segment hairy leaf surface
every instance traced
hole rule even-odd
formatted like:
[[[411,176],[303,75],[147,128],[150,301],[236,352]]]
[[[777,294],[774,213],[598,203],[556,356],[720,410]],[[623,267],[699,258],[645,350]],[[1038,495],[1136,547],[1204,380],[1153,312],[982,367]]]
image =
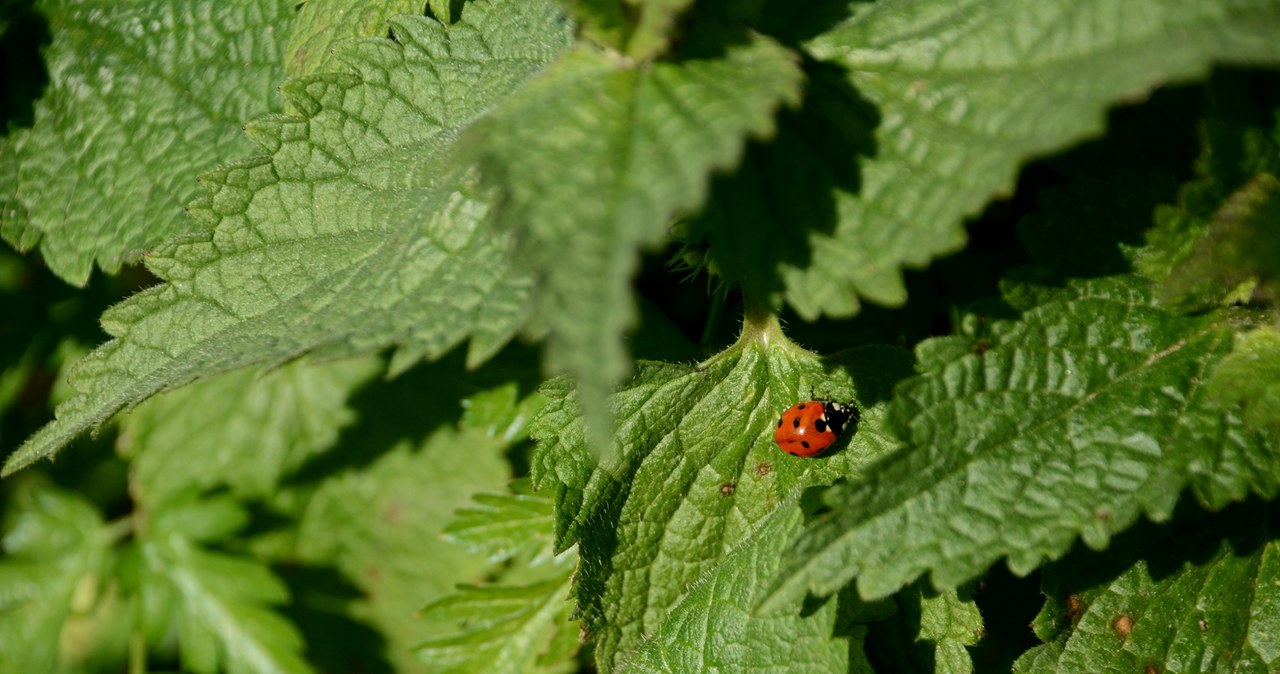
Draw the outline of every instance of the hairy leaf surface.
[[[373,39],[349,43],[341,54],[350,71],[289,80],[284,92],[303,116],[266,118],[249,126],[248,132],[268,153],[204,176],[209,195],[190,208],[209,231],[167,244],[148,257],[148,267],[166,282],[110,310],[102,322],[114,339],[85,358],[72,376],[79,395],[59,407],[57,421],[46,426],[7,460],[6,474],[52,453],[82,431],[102,423],[119,409],[198,378],[252,364],[280,364],[311,350],[330,357],[397,346],[392,368],[398,371],[424,357],[437,357],[470,336],[473,362],[482,361],[500,347],[523,321],[530,279],[509,267],[508,242],[479,226],[490,206],[467,169],[450,158],[455,135],[515,85],[544,66],[569,38],[562,17],[541,2],[472,2],[463,21],[448,30],[430,19],[405,17],[394,24],[397,40]]]
[[[907,447],[873,467],[863,479],[835,489],[831,513],[816,520],[792,549],[775,585],[775,596],[787,596],[808,589],[829,594],[857,575],[859,591],[866,597],[883,597],[928,571],[937,587],[952,587],[976,575],[1003,556],[1016,573],[1027,573],[1045,560],[1059,557],[1078,535],[1097,548],[1142,515],[1165,520],[1185,487],[1191,486],[1203,501],[1217,508],[1250,492],[1272,494],[1280,484],[1280,459],[1271,448],[1275,440],[1245,429],[1239,417],[1222,413],[1203,386],[1209,371],[1229,352],[1232,335],[1220,316],[1179,317],[1160,310],[1145,283],[1128,276],[1074,283],[1063,289],[1010,288],[1012,301],[1026,312],[1019,321],[992,323],[988,333],[930,340],[917,349],[923,374],[898,388],[888,422]]]
[[[1057,565],[1046,573],[1045,584],[1050,600],[1036,621],[1042,633],[1050,632],[1052,622],[1061,630],[1052,643],[1033,649],[1019,659],[1014,670],[1022,674],[1090,671],[1108,674],[1147,671],[1177,673],[1216,672],[1270,672],[1280,665],[1280,652],[1275,635],[1280,634],[1280,547],[1274,506],[1252,502],[1228,509],[1221,515],[1170,528],[1142,550],[1136,562],[1099,581],[1096,576],[1115,567],[1117,558],[1101,564],[1082,555],[1067,558],[1078,563],[1069,567]]]
[[[798,100],[802,76],[792,53],[764,37],[729,47],[723,57],[630,66],[615,55],[582,47],[570,51],[543,76],[505,102],[490,120],[474,129],[469,142],[482,146],[487,175],[505,194],[496,218],[518,235],[518,256],[538,275],[535,322],[548,329],[547,360],[550,371],[572,373],[580,386],[593,447],[608,447],[608,417],[603,400],[630,369],[622,336],[636,317],[630,282],[639,260],[638,247],[659,244],[675,214],[699,207],[706,195],[710,172],[735,164],[748,137],[770,134],[776,108]]]
[[[0,139],[0,236],[22,251],[38,245],[48,266],[67,282],[84,286],[95,264],[111,273],[168,237],[198,228],[184,216],[183,208],[201,193],[195,177],[212,167],[252,152],[253,148],[239,128],[249,120],[280,108],[281,100],[275,89],[283,76],[284,46],[291,32],[294,3],[286,0],[253,0],[216,4],[201,0],[150,0],[129,3],[46,0],[37,3],[53,38],[44,55],[50,83],[36,106],[34,126]]]
[[[856,4],[849,19],[806,44],[812,56],[845,69],[848,84],[879,111],[871,147],[862,148],[857,191],[837,191],[832,230],[808,224],[811,259],[807,265],[783,267],[788,302],[803,316],[849,315],[859,307],[853,293],[880,303],[899,304],[906,300],[899,269],[919,266],[964,244],[962,219],[974,214],[994,196],[1011,193],[1020,164],[1101,131],[1106,106],[1143,95],[1159,85],[1203,75],[1214,62],[1262,64],[1280,62],[1280,6],[1267,0],[1107,0],[1085,3],[1066,0],[1026,3],[1015,0],[974,0],[958,3],[914,0],[905,2]]]
[[[550,401],[533,425],[533,436],[540,442],[534,463],[535,484],[559,483],[555,519],[559,549],[578,543],[582,564],[574,585],[577,602],[597,647],[597,661],[610,670],[658,626],[698,579],[710,571],[779,504],[796,498],[806,486],[828,484],[840,475],[855,475],[868,460],[890,450],[894,443],[882,434],[881,407],[891,385],[908,369],[904,353],[893,349],[858,349],[827,363],[785,341],[774,324],[748,328],[739,344],[698,366],[644,363],[633,380],[609,400],[618,424],[616,458],[598,466],[587,447],[577,402],[562,379],[543,388]],[[808,397],[855,402],[863,412],[862,423],[822,458],[804,459],[783,454],[773,440],[774,425],[783,410]]]
[[[756,671],[820,674],[849,671],[850,638],[833,638],[838,608],[834,599],[801,616],[800,601],[760,614],[753,610],[782,560],[775,552],[802,528],[800,510],[792,503],[782,506],[730,552],[675,605],[649,638],[625,662],[619,670],[625,674],[653,673],[680,674],[687,672],[722,673]]]

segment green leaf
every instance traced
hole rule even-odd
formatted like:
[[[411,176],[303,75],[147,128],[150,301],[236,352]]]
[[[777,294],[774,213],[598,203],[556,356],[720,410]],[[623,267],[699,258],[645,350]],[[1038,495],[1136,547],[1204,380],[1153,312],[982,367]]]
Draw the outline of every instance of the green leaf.
[[[849,640],[831,637],[836,623],[836,600],[828,600],[819,608],[801,613],[800,601],[759,614],[753,611],[782,560],[776,553],[801,529],[800,511],[793,503],[782,506],[699,580],[672,609],[645,641],[618,670],[624,673],[746,672],[751,671],[827,673],[849,671]]]
[[[963,245],[962,219],[978,212],[993,196],[1011,194],[1020,164],[1101,131],[1106,106],[1138,97],[1165,83],[1202,76],[1214,62],[1245,62],[1258,65],[1280,61],[1280,5],[1260,0],[1102,0],[1098,2],[983,0],[961,4],[918,1],[854,4],[850,18],[806,44],[812,56],[845,69],[848,84],[879,112],[873,140],[859,151],[857,190],[837,189],[833,219],[807,224],[811,260],[803,266],[780,265],[788,301],[802,317],[851,315],[858,308],[853,292],[875,302],[896,305],[906,300],[899,269],[920,266]]]
[[[1208,231],[1187,257],[1174,267],[1161,290],[1166,301],[1201,309],[1210,301],[1219,303],[1233,295],[1236,289],[1247,282],[1250,291],[1244,296],[1259,295],[1273,302],[1280,299],[1280,181],[1275,176],[1263,173],[1256,176],[1225,200],[1208,225]]]
[[[1099,562],[1081,556],[1068,557],[1076,566],[1056,565],[1046,573],[1045,584],[1050,600],[1037,622],[1059,620],[1064,629],[1055,642],[1031,650],[1019,659],[1014,669],[1021,674],[1089,671],[1109,674],[1147,671],[1172,672],[1272,672],[1280,665],[1276,636],[1280,631],[1280,546],[1275,528],[1275,506],[1253,502],[1233,507],[1212,519],[1171,527],[1145,549],[1137,561],[1127,565],[1117,574],[1097,580]]]
[[[481,581],[488,570],[483,559],[441,539],[440,534],[456,507],[463,505],[474,491],[499,489],[510,473],[502,453],[509,445],[505,439],[491,437],[481,430],[440,428],[423,441],[395,440],[388,446],[348,447],[347,451],[380,453],[374,462],[358,469],[344,470],[322,482],[299,515],[296,547],[288,561],[334,567],[365,593],[366,598],[346,610],[350,616],[376,626],[385,641],[383,657],[402,672],[433,672],[412,657],[409,650],[433,634],[429,626],[411,616],[434,598],[450,593],[456,583]]]
[[[344,40],[363,37],[380,37],[386,35],[389,25],[388,19],[394,15],[421,13],[422,3],[416,0],[384,0],[374,3],[365,1],[355,2],[351,0],[306,0],[297,14],[296,24],[290,33],[286,51],[287,57],[286,72],[293,76],[318,73],[341,68],[340,62],[335,61],[336,46]],[[443,0],[445,12],[442,21],[448,23],[448,0]],[[441,0],[433,0],[429,3],[434,9]]]
[[[287,589],[261,561],[205,550],[195,542],[233,531],[248,518],[233,500],[224,497],[209,504],[183,499],[168,503],[178,511],[167,516],[162,505],[154,512],[153,529],[139,538],[139,550],[143,563],[142,586],[161,585],[176,599],[177,631],[184,667],[201,674],[223,671],[233,674],[264,674],[305,673],[314,671],[301,657],[303,642],[295,627],[268,607],[288,602]],[[149,623],[168,616],[153,615],[142,618]]]
[[[244,161],[204,176],[209,195],[190,209],[211,230],[166,244],[148,257],[148,267],[168,283],[143,292],[105,314],[102,325],[115,339],[83,359],[72,377],[80,394],[59,407],[57,420],[43,428],[6,461],[5,475],[53,453],[76,435],[157,392],[245,365],[282,363],[310,351],[333,357],[397,346],[391,369],[397,373],[420,359],[437,357],[470,336],[472,363],[481,362],[504,344],[523,321],[530,278],[509,268],[506,240],[479,227],[489,207],[469,171],[449,157],[457,129],[470,123],[512,87],[543,66],[568,39],[560,16],[540,2],[471,2],[461,22],[448,30],[427,17],[396,19],[396,40],[372,39],[348,43],[340,55],[351,71],[289,80],[283,91],[304,116],[267,118],[249,126],[248,133],[272,155]]]
[[[261,375],[249,369],[224,374],[149,400],[123,419],[117,449],[130,460],[135,498],[151,504],[191,487],[203,490],[225,485],[240,497],[265,497],[272,494],[281,480],[307,460],[336,446],[340,430],[354,422],[356,416],[346,403],[350,394],[381,370],[381,361],[373,356],[320,364],[299,361]]]
[[[489,121],[476,127],[470,138],[484,158],[487,178],[503,190],[504,198],[496,219],[519,234],[518,257],[539,273],[535,314],[535,326],[548,329],[546,360],[550,371],[572,373],[580,387],[593,447],[606,448],[610,434],[604,399],[630,369],[622,336],[635,317],[630,281],[639,260],[638,248],[657,245],[666,234],[673,214],[698,208],[706,195],[710,172],[735,164],[748,137],[771,134],[775,109],[798,100],[802,76],[793,53],[759,35],[744,44],[731,46],[722,57],[631,66],[616,56],[583,47],[572,50],[542,76],[504,102]]]
[[[867,649],[872,652],[870,661],[889,664],[896,671],[924,674],[972,674],[974,665],[966,647],[976,644],[983,634],[983,619],[968,593],[949,590],[938,593],[928,591],[920,581],[885,600],[897,606],[898,612],[887,619],[870,624],[867,636]],[[842,592],[839,596],[843,601],[846,595]]]
[[[1224,292],[1207,283],[1206,292],[1190,293],[1184,278],[1179,298],[1168,285],[1168,280],[1178,266],[1185,266],[1195,254],[1202,258],[1214,250],[1214,239],[1239,228],[1230,218],[1215,225],[1215,221],[1240,209],[1223,209],[1226,203],[1244,198],[1244,206],[1257,197],[1258,187],[1245,187],[1263,174],[1280,175],[1280,112],[1274,102],[1260,105],[1253,92],[1270,88],[1262,78],[1232,73],[1216,75],[1206,88],[1207,109],[1200,124],[1200,156],[1196,164],[1196,178],[1183,186],[1176,199],[1156,211],[1155,226],[1146,233],[1146,245],[1135,250],[1134,268],[1154,281],[1166,284],[1165,295],[1187,306],[1215,306],[1225,301]],[[1210,237],[1211,228],[1220,229],[1216,236]]]
[[[1180,317],[1159,310],[1146,284],[1130,276],[1073,283],[1062,289],[1010,288],[1010,299],[1025,311],[1020,321],[994,322],[982,337],[970,334],[924,342],[917,350],[922,375],[898,387],[888,422],[907,447],[866,471],[866,478],[835,489],[831,498],[833,512],[814,521],[792,549],[774,587],[774,599],[809,590],[830,594],[856,575],[862,596],[883,597],[929,570],[935,587],[952,587],[978,574],[1003,556],[1019,575],[1061,555],[1077,536],[1096,548],[1142,515],[1165,520],[1184,487],[1191,486],[1202,501],[1217,508],[1250,492],[1272,495],[1280,484],[1280,458],[1272,449],[1275,439],[1245,430],[1239,417],[1221,413],[1202,383],[1207,374],[1230,350],[1231,331],[1219,315]]]
[[[473,553],[485,555],[490,562],[498,563],[517,558],[536,561],[547,556],[553,547],[553,503],[547,496],[531,493],[528,480],[519,480],[511,484],[512,493],[478,493],[473,496],[474,505],[459,509],[453,521],[442,532],[445,540],[462,545]]]
[[[579,558],[569,550],[557,557],[552,554],[552,501],[547,493],[531,494],[529,480],[516,480],[508,493],[478,493],[472,497],[476,505],[457,510],[456,518],[444,531],[444,539],[464,545],[470,552],[487,555],[490,562],[513,562],[501,574],[502,585],[482,586],[460,585],[455,593],[436,600],[422,610],[422,618],[432,624],[432,636],[414,650],[433,672],[524,673],[572,672],[578,669],[574,656],[579,646],[577,621],[570,619],[573,605],[569,600],[571,575]],[[536,580],[524,585],[512,584],[519,577]]]
[[[577,671],[576,660],[553,657],[549,663],[544,658],[548,655],[558,655],[559,644],[566,636],[576,644],[577,632],[570,618],[572,603],[568,601],[571,566],[566,566],[559,578],[525,586],[459,586],[459,593],[442,598],[423,609],[423,617],[428,620],[451,625],[452,629],[442,629],[417,647],[418,655],[436,672],[447,674],[475,673],[512,674],[566,672]],[[552,666],[539,666],[542,662]]]
[[[881,430],[883,405],[893,384],[910,370],[904,352],[886,348],[857,349],[827,363],[787,342],[774,319],[749,323],[739,344],[698,366],[643,363],[635,379],[608,400],[619,425],[614,460],[598,466],[587,447],[578,404],[563,379],[548,383],[543,391],[550,401],[531,427],[538,444],[532,469],[536,485],[560,484],[555,511],[558,550],[577,543],[582,561],[575,585],[576,601],[594,641],[601,669],[612,669],[655,628],[703,574],[708,572],[780,503],[796,498],[804,488],[858,473],[865,463],[895,447]],[[863,420],[834,450],[815,460],[783,455],[772,438],[776,421],[785,408],[808,397],[857,403]]]
[[[578,21],[585,36],[602,46],[615,49],[636,60],[648,60],[666,51],[673,37],[672,33],[676,19],[692,4],[694,0],[562,0]]]
[[[1223,358],[1211,374],[1207,383],[1208,392],[1223,405],[1238,406],[1245,424],[1254,428],[1269,427],[1280,430],[1280,329],[1269,327],[1237,335],[1232,353]]]
[[[277,0],[217,3],[194,0],[148,0],[126,3],[44,0],[37,3],[54,40],[43,53],[50,81],[35,109],[35,124],[0,141],[0,236],[22,251],[39,244],[44,260],[56,274],[71,284],[85,285],[95,263],[112,273],[163,239],[195,229],[182,210],[198,194],[197,173],[251,151],[252,147],[239,131],[243,122],[281,107],[274,90],[283,75],[283,49],[293,21],[293,2]]]
[[[0,559],[0,672],[54,672],[59,664],[68,664],[61,640],[65,626],[76,615],[88,613],[100,599],[109,563],[110,538],[96,509],[80,496],[51,487],[26,484],[20,487],[13,500],[2,543],[4,555]]]

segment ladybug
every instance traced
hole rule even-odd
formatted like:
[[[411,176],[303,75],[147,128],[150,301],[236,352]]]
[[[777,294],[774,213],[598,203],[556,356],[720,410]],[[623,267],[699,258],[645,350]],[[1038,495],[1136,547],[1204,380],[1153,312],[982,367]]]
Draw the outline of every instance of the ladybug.
[[[786,410],[779,419],[775,431],[775,442],[783,452],[796,456],[811,457],[820,454],[834,443],[851,420],[857,425],[858,411],[853,405],[814,400],[808,400],[794,405]]]

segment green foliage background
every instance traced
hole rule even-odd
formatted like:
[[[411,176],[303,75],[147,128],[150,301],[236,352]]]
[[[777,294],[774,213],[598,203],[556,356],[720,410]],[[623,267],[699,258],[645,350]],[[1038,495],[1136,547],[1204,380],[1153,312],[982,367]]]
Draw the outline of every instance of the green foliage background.
[[[433,0],[423,3],[6,0],[1,4],[0,271],[0,442],[7,457],[0,489],[0,672],[864,672],[1275,671],[1280,663],[1280,534],[1272,530],[1280,461],[1280,0],[897,0],[795,3],[778,0]],[[773,445],[779,412],[810,397],[856,403],[860,421],[822,458],[787,457]]]

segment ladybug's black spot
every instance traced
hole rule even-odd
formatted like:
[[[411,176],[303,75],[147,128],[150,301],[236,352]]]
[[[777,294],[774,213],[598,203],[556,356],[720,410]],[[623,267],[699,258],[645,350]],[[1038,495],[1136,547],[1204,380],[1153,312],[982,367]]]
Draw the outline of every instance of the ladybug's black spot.
[[[816,430],[820,433],[824,433],[827,429],[827,424],[824,418],[820,418],[815,421],[815,426]]]
[[[793,420],[793,427],[795,428],[799,428],[800,424],[800,420],[797,416],[797,418]]]
[[[801,440],[801,444],[805,449],[809,449],[810,448],[810,444],[806,441]]]
[[[796,410],[801,410],[805,409],[806,405],[805,403],[800,403],[796,405]]]
[[[783,423],[783,419],[781,418],[779,418],[777,425],[778,428],[781,428]]]
[[[795,452],[790,450],[786,450],[786,454],[787,453],[793,456],[800,456]]]

